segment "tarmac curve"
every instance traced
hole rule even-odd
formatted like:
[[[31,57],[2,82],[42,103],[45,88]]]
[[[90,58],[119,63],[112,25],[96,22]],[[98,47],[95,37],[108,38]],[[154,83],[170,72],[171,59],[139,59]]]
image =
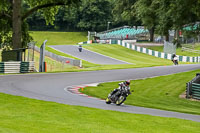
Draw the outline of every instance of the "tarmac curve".
[[[97,64],[105,64],[103,65],[108,64],[106,65],[111,64],[132,64],[124,61],[123,61],[113,58],[97,53],[86,49],[82,48],[83,49],[82,52],[79,52],[78,50],[78,46],[76,45],[51,45],[50,47],[58,51],[61,51],[62,52],[73,56],[86,61]]]
[[[109,70],[96,71],[80,72],[72,72],[58,73],[36,74],[30,74],[8,75],[0,75],[0,92],[9,94],[22,96],[31,98],[36,99],[72,105],[77,105],[108,110],[112,110],[131,113],[142,114],[146,114],[156,116],[167,117],[171,117],[189,120],[200,122],[200,115],[196,115],[180,113],[176,112],[166,111],[155,109],[140,107],[125,105],[120,106],[112,105],[107,105],[104,101],[94,98],[87,97],[80,95],[74,94],[67,90],[69,90],[76,86],[102,82],[119,81],[129,79],[139,79],[158,76],[165,75],[187,71],[199,69],[200,68],[200,64],[192,64],[188,65],[170,66],[165,66],[142,68],[129,69]]]

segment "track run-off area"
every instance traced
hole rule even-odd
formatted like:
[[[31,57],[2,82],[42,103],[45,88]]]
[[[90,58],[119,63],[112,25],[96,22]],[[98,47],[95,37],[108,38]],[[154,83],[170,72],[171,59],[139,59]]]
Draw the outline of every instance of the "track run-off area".
[[[191,65],[168,66],[141,68],[130,69],[108,70],[97,71],[77,72],[53,73],[41,74],[43,73],[33,74],[29,74],[7,75],[0,75],[0,92],[8,94],[16,95],[36,99],[55,102],[72,105],[78,105],[83,106],[103,109],[108,110],[112,110],[140,114],[147,114],[155,116],[172,117],[190,120],[196,121],[200,122],[200,115],[196,115],[180,113],[176,112],[166,111],[155,109],[125,105],[120,106],[112,105],[108,105],[103,101],[98,99],[86,97],[69,92],[68,89],[74,86],[84,85],[94,83],[108,82],[115,81],[119,81],[128,79],[132,79],[132,80],[145,78],[159,76],[182,72],[199,69],[200,68],[200,64],[189,64]]]

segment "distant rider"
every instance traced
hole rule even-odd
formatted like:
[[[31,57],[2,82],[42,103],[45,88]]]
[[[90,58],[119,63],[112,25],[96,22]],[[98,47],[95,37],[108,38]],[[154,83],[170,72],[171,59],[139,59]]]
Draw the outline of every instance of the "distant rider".
[[[176,65],[178,65],[178,58],[174,52],[172,55],[172,62]]]
[[[79,52],[82,52],[82,45],[79,45],[78,50],[79,48]]]
[[[123,89],[121,90],[125,90],[129,93],[127,94],[131,94],[130,89],[130,80],[127,80],[118,84],[120,86],[118,88],[113,90],[113,92],[109,95],[112,95],[118,91],[118,90]]]

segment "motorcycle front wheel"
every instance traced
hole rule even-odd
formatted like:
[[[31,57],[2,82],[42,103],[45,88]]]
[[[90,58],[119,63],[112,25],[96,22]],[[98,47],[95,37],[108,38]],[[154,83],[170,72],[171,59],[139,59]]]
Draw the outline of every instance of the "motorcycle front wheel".
[[[120,96],[116,102],[116,106],[117,104],[118,106],[122,104],[126,99],[124,96]]]
[[[109,98],[106,98],[106,104],[110,104],[111,102]]]

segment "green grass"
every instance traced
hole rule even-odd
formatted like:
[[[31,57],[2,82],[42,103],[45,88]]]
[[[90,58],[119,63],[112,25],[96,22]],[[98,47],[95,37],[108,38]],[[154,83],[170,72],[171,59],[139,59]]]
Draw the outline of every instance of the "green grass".
[[[106,55],[117,59],[131,63],[132,63],[136,66],[142,66],[146,67],[151,66],[170,65],[172,65],[172,62],[170,60],[159,58],[142,53],[129,49],[119,45],[97,44],[90,44],[92,45],[88,45],[84,46],[84,48],[100,53],[104,55]]]
[[[66,105],[52,102],[49,102],[31,99],[18,96],[14,96],[6,94],[0,93],[0,133],[6,133],[10,132],[15,133],[70,133],[142,133],[180,133],[186,133],[190,132],[194,133],[198,133],[200,129],[199,122],[194,122],[192,121],[173,118],[169,118],[159,117],[147,115],[124,113],[120,112],[97,109],[85,107],[75,106]]]
[[[132,63],[132,64],[112,65],[103,65],[91,63],[87,61],[82,60],[83,68],[74,68],[72,67],[68,69],[62,70],[59,71],[89,71],[98,70],[119,69],[133,68],[144,67],[161,66],[168,65],[172,65],[172,62],[169,60],[159,58],[151,56],[128,49],[118,45],[98,44],[93,44],[91,45],[84,45],[84,48],[86,48],[93,51],[101,53],[114,58]],[[50,45],[54,45],[71,44],[75,44],[79,42],[86,41],[86,33],[82,32],[31,32],[32,37],[33,35],[34,41],[38,41],[37,45],[40,46],[45,39],[48,39],[46,50],[49,50],[48,51],[62,56],[77,59],[79,59],[61,52],[55,50],[47,46]]]
[[[54,32],[38,31],[30,31],[30,35],[33,37],[34,41],[37,41],[37,45],[40,46],[46,39],[48,40],[46,44],[49,45],[57,45],[76,44],[80,42],[87,41],[87,33],[85,32]]]
[[[196,70],[196,71],[187,72],[170,75],[157,77],[153,78],[149,78],[142,80],[136,80],[132,81],[131,85],[131,89],[135,91],[132,95],[129,96],[125,102],[125,104],[147,107],[174,111],[188,113],[196,114],[200,114],[200,102],[198,101],[192,101],[181,98],[179,98],[179,95],[183,93],[185,91],[186,87],[186,83],[193,79],[198,71],[200,70]],[[102,83],[100,84],[96,87],[87,87],[81,92],[88,94],[88,95],[97,97],[105,99],[110,92],[114,89],[118,87],[118,82],[112,82],[108,83]]]
[[[69,58],[76,59],[80,60],[81,59],[72,56],[59,51],[55,50],[50,47],[47,46],[46,49],[48,51],[61,56]],[[100,66],[97,64],[91,63],[87,61],[83,60],[82,61],[83,67],[86,68]]]
[[[192,56],[193,57],[200,56],[200,52],[198,55],[198,53],[194,53],[185,51],[182,51],[181,48],[177,48],[176,50],[176,54],[178,55],[187,56]],[[156,46],[152,47],[147,47],[147,48],[157,51],[163,52],[163,46]],[[200,50],[200,45],[196,45],[197,46],[193,49],[197,50]]]
[[[75,69],[73,70],[79,69],[78,67],[70,65],[69,64],[60,62],[53,59],[47,56],[45,56],[45,61],[47,64],[47,72],[53,72],[66,71],[70,69]],[[39,69],[39,61],[40,55],[39,53],[35,51],[34,55],[35,67],[38,71]]]
[[[98,44],[90,44],[92,45],[87,44],[82,46],[85,48],[108,56],[128,62],[133,64],[128,64],[110,65],[105,65],[95,64],[82,60],[83,68],[77,69],[79,68],[68,69],[65,71],[88,71],[101,70],[118,69],[135,68],[144,67],[161,66],[172,65],[172,63],[170,60],[164,59],[159,58],[151,56],[128,49],[118,45]],[[79,59],[61,52],[53,49],[47,46],[46,49],[47,50],[50,52],[66,57],[77,59]],[[180,64],[183,64],[181,61]]]

